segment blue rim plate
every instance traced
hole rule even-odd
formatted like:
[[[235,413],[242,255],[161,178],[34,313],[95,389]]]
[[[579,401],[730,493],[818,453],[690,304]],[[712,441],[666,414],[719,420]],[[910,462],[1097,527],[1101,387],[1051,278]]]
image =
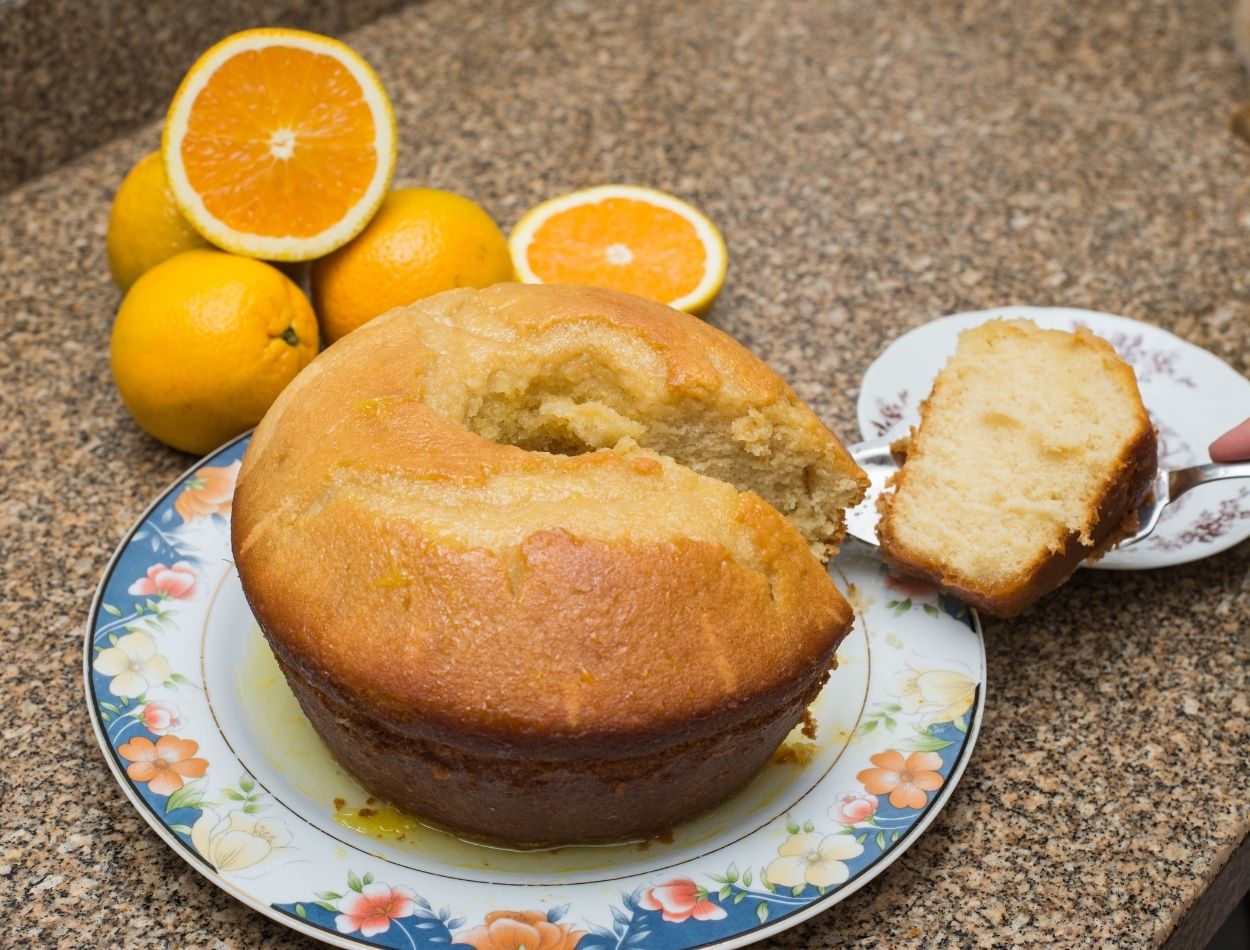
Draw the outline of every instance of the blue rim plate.
[[[614,846],[521,853],[459,841],[373,800],[333,761],[298,710],[246,606],[230,557],[229,514],[234,482],[249,437],[244,435],[202,460],[158,497],[121,543],[101,580],[87,624],[84,655],[86,697],[94,731],[122,791],[155,832],[202,875],[247,905],[301,933],[338,946],[426,949],[439,947],[682,950],[742,947],[797,924],[845,899],[884,870],[920,836],[949,798],[972,753],[984,708],[985,661],[979,621],[974,611],[914,581],[890,576],[874,549],[849,541],[829,571],[856,607],[856,626],[839,650],[839,665],[812,710],[818,727],[814,740],[795,731],[753,783],[720,807],[658,839]]]

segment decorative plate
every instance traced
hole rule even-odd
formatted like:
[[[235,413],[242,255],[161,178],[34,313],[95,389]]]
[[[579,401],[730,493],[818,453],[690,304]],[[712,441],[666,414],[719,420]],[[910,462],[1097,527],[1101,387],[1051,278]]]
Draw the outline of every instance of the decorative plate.
[[[983,707],[984,655],[976,613],[920,585],[888,575],[873,549],[849,543],[830,571],[857,608],[857,626],[839,650],[839,668],[812,708],[819,727],[814,741],[794,732],[753,783],[722,806],[658,839],[621,845],[520,852],[474,845],[433,830],[371,798],[335,764],[298,709],[246,605],[231,559],[228,518],[246,435],[203,461],[156,500],[118,549],[99,587],[86,631],[84,680],[93,724],[106,759],[127,797],[162,838],[199,872],[239,900],[302,933],[339,946],[377,946],[421,950],[458,944],[485,950],[600,950],[740,947],[786,928],[847,897],[887,867],[924,831],[950,795],[973,749]]]
[[[1205,449],[1214,439],[1244,418],[1250,406],[1250,381],[1214,355],[1148,323],[1094,311],[1066,308],[1008,307],[943,317],[914,329],[893,342],[866,371],[858,401],[858,417],[863,439],[898,438],[918,421],[918,404],[928,395],[935,377],[955,350],[958,332],[996,318],[1026,318],[1043,327],[1071,330],[1082,326],[1108,341],[1135,370],[1144,402],[1159,432],[1159,465],[1166,468],[1181,468],[1210,461]],[[1230,480],[1199,487],[1165,509],[1160,524],[1149,538],[1086,566],[1105,569],[1145,569],[1185,563],[1216,554],[1250,537],[1250,480]]]

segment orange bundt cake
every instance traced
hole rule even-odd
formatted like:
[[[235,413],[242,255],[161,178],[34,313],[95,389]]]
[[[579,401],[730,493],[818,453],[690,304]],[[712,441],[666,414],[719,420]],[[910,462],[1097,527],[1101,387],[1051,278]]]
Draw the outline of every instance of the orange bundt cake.
[[[774,372],[727,335],[684,313],[631,296],[588,288],[506,285],[444,293],[379,317],[326,350],[284,391],[255,432],[243,465],[233,506],[233,551],[245,594],[303,710],[338,760],[373,793],[430,821],[463,833],[525,845],[649,836],[711,806],[748,781],[802,716],[825,680],[853,613],[823,568],[843,534],[842,510],[862,497],[866,479],[840,443]]]

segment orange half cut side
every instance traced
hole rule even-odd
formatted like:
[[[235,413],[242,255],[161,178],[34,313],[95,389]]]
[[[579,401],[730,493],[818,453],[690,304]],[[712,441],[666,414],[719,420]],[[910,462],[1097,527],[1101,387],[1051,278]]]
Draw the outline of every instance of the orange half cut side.
[[[706,310],[723,284],[728,257],[722,237],[708,218],[683,200],[653,189],[627,185],[607,185],[574,192],[540,204],[525,215],[514,229],[509,242],[517,277],[525,283],[568,284],[605,287],[647,297],[695,314]]]
[[[346,45],[318,34],[282,29],[257,29],[234,34],[208,50],[187,73],[170,106],[163,133],[162,153],[172,192],[183,214],[207,240],[231,252],[273,260],[305,260],[319,257],[346,243],[366,225],[385,195],[395,166],[396,138],[393,110],[378,77],[363,59]]]

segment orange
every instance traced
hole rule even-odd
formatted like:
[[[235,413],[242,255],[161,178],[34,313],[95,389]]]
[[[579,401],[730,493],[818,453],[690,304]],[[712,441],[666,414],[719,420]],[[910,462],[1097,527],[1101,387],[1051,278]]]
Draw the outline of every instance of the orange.
[[[576,284],[610,288],[650,298],[694,314],[707,310],[722,285],[727,267],[727,251],[720,233],[706,216],[684,201],[658,190],[626,185],[606,185],[573,192],[545,202],[527,212],[513,230],[509,242],[517,277],[525,283]]]
[[[174,199],[191,224],[211,243],[238,254],[274,260],[308,260],[325,254],[347,242],[364,227],[386,194],[396,159],[395,119],[379,78],[362,58],[347,46],[326,36],[288,29],[256,29],[234,34],[206,51],[186,74],[169,107],[162,138],[162,155]]]
[[[163,442],[184,451],[203,454],[258,423],[277,395],[318,352],[318,329],[311,306],[295,284],[269,264],[215,250],[185,251],[153,267],[137,280],[123,300],[112,331],[111,368],[124,403],[141,427]]]
[[[363,232],[344,247],[311,265],[312,298],[325,338],[331,342],[390,309],[455,287],[482,287],[512,279],[512,268],[507,243],[500,229],[482,208],[467,198],[451,192],[426,188],[394,189]]]
[[[152,152],[135,164],[120,185],[111,208],[107,233],[107,251],[109,267],[115,282],[124,292],[144,272],[164,260],[185,250],[210,246],[190,225],[179,210],[169,189],[159,152]]]

